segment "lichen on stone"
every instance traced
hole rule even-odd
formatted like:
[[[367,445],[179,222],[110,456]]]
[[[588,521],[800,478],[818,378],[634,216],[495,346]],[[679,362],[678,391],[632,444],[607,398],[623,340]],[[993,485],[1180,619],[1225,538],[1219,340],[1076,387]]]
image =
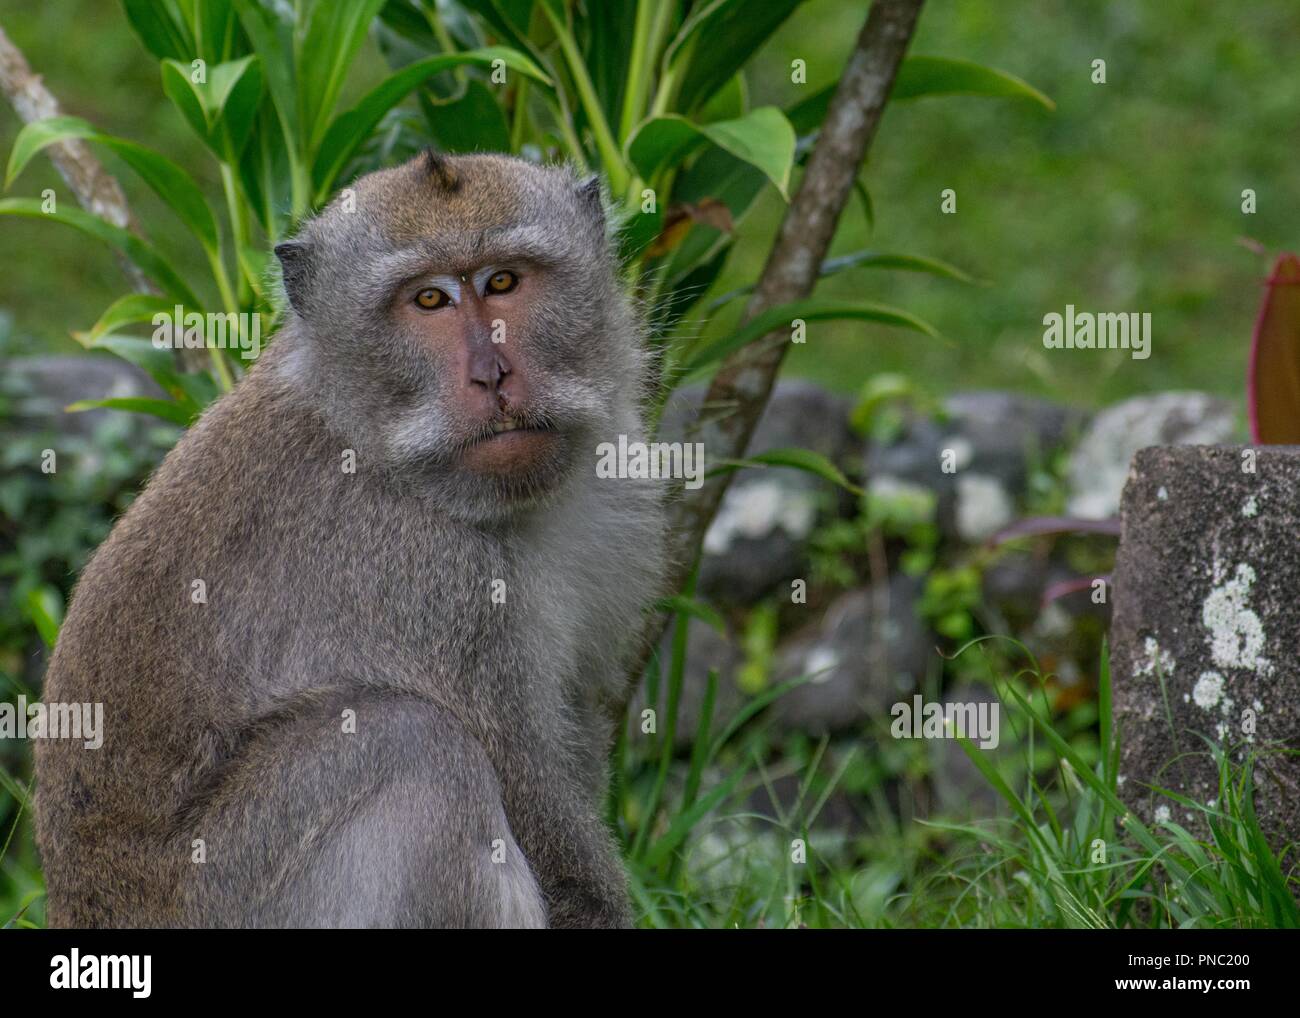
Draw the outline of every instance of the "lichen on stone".
[[[1171,676],[1175,669],[1175,660],[1170,652],[1161,649],[1156,638],[1147,636],[1144,643],[1144,659],[1138,663],[1138,673],[1142,675],[1155,675],[1166,678]]]
[[[1265,636],[1261,619],[1248,605],[1250,590],[1257,577],[1254,569],[1246,563],[1238,564],[1232,578],[1225,581],[1223,567],[1215,563],[1215,586],[1205,600],[1202,609],[1202,622],[1209,631],[1209,640],[1214,663],[1224,669],[1246,669],[1261,675],[1271,675],[1274,665],[1263,655]]]
[[[969,472],[958,477],[956,484],[957,501],[956,510],[956,523],[959,534],[963,540],[973,543],[983,541],[1011,522],[1015,513],[1013,501],[1007,490],[996,477]]]
[[[762,479],[729,489],[722,506],[705,536],[704,549],[709,554],[724,554],[737,538],[759,539],[781,529],[797,540],[810,534],[816,522],[817,503],[815,493],[806,490],[788,487],[775,480]]]
[[[1193,689],[1192,695],[1197,705],[1203,709],[1208,710],[1217,707],[1222,699],[1225,681],[1223,676],[1217,672],[1207,671],[1200,676]]]

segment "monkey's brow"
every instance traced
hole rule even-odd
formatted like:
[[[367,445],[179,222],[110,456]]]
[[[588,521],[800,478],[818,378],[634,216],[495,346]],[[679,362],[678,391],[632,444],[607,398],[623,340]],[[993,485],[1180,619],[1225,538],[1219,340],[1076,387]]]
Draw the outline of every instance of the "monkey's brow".
[[[557,263],[554,238],[540,228],[527,225],[489,227],[485,230],[448,233],[419,240],[381,259],[383,274],[391,279],[393,275],[412,276],[432,270],[458,273],[490,265],[505,264],[529,264],[547,268]]]

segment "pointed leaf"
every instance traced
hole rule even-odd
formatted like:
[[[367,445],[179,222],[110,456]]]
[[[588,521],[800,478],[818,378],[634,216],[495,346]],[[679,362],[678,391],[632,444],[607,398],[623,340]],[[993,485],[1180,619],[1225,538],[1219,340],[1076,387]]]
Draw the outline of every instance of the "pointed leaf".
[[[925,273],[966,283],[974,282],[974,278],[962,270],[944,261],[925,256],[864,250],[824,260],[819,270],[818,277],[823,278],[853,268],[892,269]],[[727,292],[710,302],[709,309],[715,309],[754,290],[754,285],[750,284]]]
[[[166,298],[150,294],[131,293],[118,299],[104,311],[94,325],[87,331],[73,333],[74,338],[88,349],[101,337],[114,331],[124,325],[151,322],[156,314],[174,311],[174,304]]]
[[[196,48],[192,34],[183,19],[175,17],[169,5],[153,0],[123,0],[123,6],[127,19],[149,52],[159,59],[181,59],[194,56]]]
[[[1056,105],[1050,98],[1021,79],[1006,72],[964,61],[936,57],[908,56],[903,61],[891,92],[891,100],[902,100],[941,95],[971,95],[995,98],[1027,98],[1053,111]],[[800,136],[808,135],[820,127],[838,83],[832,83],[788,108],[787,115]]]
[[[902,100],[926,96],[959,94],[992,97],[1027,98],[1049,110],[1055,110],[1055,104],[1050,98],[1020,78],[1006,72],[967,61],[939,57],[914,55],[905,58],[901,65],[891,93],[891,99]]]
[[[55,645],[64,614],[63,599],[57,590],[46,583],[29,591],[25,601],[27,613],[47,647],[52,649]]]
[[[789,329],[792,321],[853,320],[871,321],[911,329],[938,339],[939,334],[931,325],[905,311],[887,306],[866,302],[807,299],[786,303],[767,310],[733,333],[711,344],[690,358],[680,370],[679,379],[690,376],[753,341],[775,330]]]
[[[204,196],[188,174],[168,158],[135,143],[101,133],[86,121],[75,117],[55,117],[26,124],[15,140],[6,174],[6,189],[35,154],[47,146],[72,138],[82,139],[106,147],[120,156],[172,210],[210,253],[216,254],[218,238],[216,222]]]
[[[715,609],[698,599],[679,594],[658,600],[655,605],[655,610],[667,613],[678,613],[691,616],[707,624],[725,637],[727,631],[725,622]]]
[[[1255,325],[1249,365],[1249,415],[1253,442],[1261,444],[1300,444],[1300,260],[1293,254],[1282,254],[1277,258],[1267,283],[1267,290]]]
[[[369,26],[384,5],[385,0],[350,0],[347,4],[316,4],[308,6],[300,18],[306,25],[300,28],[301,46],[295,60],[297,82],[309,151],[314,150],[324,135],[348,71],[366,37]]]
[[[709,476],[739,469],[755,467],[778,466],[793,468],[822,478],[854,494],[863,495],[863,490],[849,480],[837,466],[823,455],[804,448],[785,448],[766,451],[738,460],[722,460],[708,471]]]
[[[787,201],[790,174],[794,159],[796,139],[793,128],[780,110],[771,106],[759,108],[736,120],[696,124],[676,114],[653,118],[642,123],[628,143],[628,156],[642,177],[648,181],[663,169],[676,167],[703,144],[710,143],[759,170],[773,183]]]
[[[215,155],[227,162],[235,162],[246,145],[257,116],[263,85],[261,62],[256,56],[249,56],[209,68],[206,83],[193,82],[189,66],[175,60],[162,61],[161,68],[163,89],[194,132]]]
[[[313,166],[312,179],[319,199],[326,197],[337,176],[387,112],[429,77],[456,66],[467,65],[489,66],[499,58],[506,66],[549,86],[551,80],[533,61],[519,51],[503,47],[486,47],[477,50],[432,56],[403,67],[369,92],[353,107],[335,118],[323,138]]]
[[[166,420],[184,427],[188,427],[194,416],[188,408],[176,402],[158,399],[137,397],[77,401],[65,408],[70,412],[78,412],[101,408],[125,410],[153,416]]]
[[[714,0],[710,3],[695,4],[695,13],[684,23],[665,53],[665,64],[681,69],[680,84],[677,90],[677,108],[688,112],[705,102],[727,83],[754,55],[803,0]]]

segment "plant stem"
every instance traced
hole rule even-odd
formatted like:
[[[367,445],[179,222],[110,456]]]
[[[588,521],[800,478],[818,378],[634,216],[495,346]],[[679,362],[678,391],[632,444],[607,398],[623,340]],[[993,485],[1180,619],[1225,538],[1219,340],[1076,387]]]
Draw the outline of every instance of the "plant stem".
[[[626,142],[644,115],[652,77],[650,69],[660,52],[673,17],[675,5],[659,0],[640,0],[637,8],[631,57],[629,65],[620,124],[619,141]]]
[[[522,147],[523,135],[526,124],[526,112],[528,88],[528,79],[521,76],[515,90],[510,133],[510,142],[511,152],[518,155]]]
[[[626,191],[629,176],[619,148],[614,138],[591,80],[585,61],[567,24],[552,9],[550,4],[544,3],[542,8],[554,29],[584,112],[587,118],[609,182],[611,192],[617,194]]]
[[[238,287],[237,302],[239,306],[249,303],[256,288],[245,272],[241,253],[248,242],[248,226],[245,216],[245,209],[238,199],[237,186],[231,166],[223,161],[220,165],[221,180],[230,224],[232,246],[234,251],[236,271],[238,278]]]

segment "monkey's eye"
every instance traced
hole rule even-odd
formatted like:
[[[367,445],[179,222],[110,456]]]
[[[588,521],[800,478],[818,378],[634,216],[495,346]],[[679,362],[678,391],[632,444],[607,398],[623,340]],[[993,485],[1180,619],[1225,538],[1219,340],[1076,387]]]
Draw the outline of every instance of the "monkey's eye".
[[[416,304],[422,308],[429,310],[441,308],[451,303],[450,298],[447,293],[440,289],[431,287],[419,291],[414,298]]]
[[[486,284],[485,295],[498,295],[511,292],[518,285],[519,279],[514,273],[507,270],[503,270],[491,275]]]

